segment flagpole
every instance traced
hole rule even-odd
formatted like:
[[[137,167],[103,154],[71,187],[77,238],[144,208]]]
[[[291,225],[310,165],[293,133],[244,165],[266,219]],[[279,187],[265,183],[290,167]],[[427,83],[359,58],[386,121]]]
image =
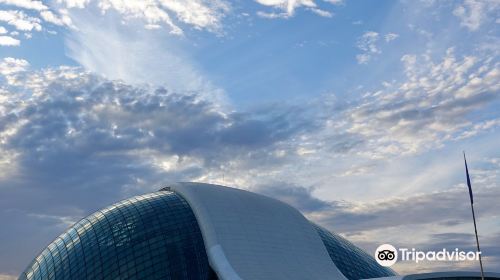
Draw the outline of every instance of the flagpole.
[[[482,262],[481,253],[478,236],[476,223],[475,214],[473,203],[473,199],[471,183],[468,171],[468,169],[465,155],[465,151],[464,154],[464,159],[466,171],[467,183],[469,190],[471,206],[472,213],[474,226],[476,241],[477,247],[477,251],[479,254],[479,260],[481,272],[481,279],[484,280],[484,274]]]
[[[479,243],[477,230],[475,216],[473,204],[471,204],[472,213],[473,217],[475,233],[476,240],[477,246],[477,251],[480,252],[481,252]],[[482,262],[481,255],[479,252],[479,259],[481,271],[481,279],[484,280],[484,275]]]

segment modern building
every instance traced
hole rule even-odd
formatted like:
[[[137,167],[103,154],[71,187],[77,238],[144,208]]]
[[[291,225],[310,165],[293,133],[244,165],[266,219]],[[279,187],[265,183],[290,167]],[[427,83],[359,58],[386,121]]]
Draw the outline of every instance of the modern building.
[[[57,238],[35,258],[19,278],[33,280],[96,279],[196,279],[247,280],[368,279],[375,278],[412,280],[421,279],[479,279],[477,273],[454,273],[400,276],[390,269],[379,265],[371,256],[342,237],[309,221],[297,210],[287,204],[265,196],[242,190],[220,186],[196,183],[177,183],[156,192],[127,199],[100,210],[78,222]],[[488,273],[488,279],[500,279],[499,275]]]

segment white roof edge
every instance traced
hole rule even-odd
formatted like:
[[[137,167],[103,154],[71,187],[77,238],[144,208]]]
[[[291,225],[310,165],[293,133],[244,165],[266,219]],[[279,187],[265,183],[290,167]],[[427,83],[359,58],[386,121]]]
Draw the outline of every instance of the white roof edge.
[[[196,183],[175,183],[167,186],[171,189],[182,196],[192,208],[201,230],[210,264],[221,280],[265,280],[269,279],[280,280],[292,280],[315,279],[321,280],[336,279],[343,280],[347,279],[333,263],[319,235],[310,222],[296,209],[280,201],[261,195],[238,189],[215,185]]]

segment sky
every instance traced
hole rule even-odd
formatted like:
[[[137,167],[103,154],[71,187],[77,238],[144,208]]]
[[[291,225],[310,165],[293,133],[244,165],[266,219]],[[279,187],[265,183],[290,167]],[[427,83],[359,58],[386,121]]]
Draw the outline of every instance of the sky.
[[[134,195],[155,191],[172,181],[193,181],[221,184],[266,194],[291,204],[315,222],[342,235],[371,254],[381,244],[429,250],[453,249],[474,250],[475,241],[464,171],[462,151],[466,151],[475,195],[475,206],[485,270],[500,272],[500,59],[500,0],[430,1],[279,0],[232,1],[224,0],[53,0],[0,0],[0,222],[0,280],[14,279],[41,250],[70,225],[100,208]],[[401,262],[392,267],[400,274],[447,270],[478,270],[477,262],[424,262],[417,264]]]

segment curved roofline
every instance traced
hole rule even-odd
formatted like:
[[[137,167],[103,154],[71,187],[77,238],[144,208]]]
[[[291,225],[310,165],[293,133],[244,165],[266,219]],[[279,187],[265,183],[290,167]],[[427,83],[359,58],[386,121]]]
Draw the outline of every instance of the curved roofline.
[[[272,279],[277,280],[332,279],[346,280],[347,279],[333,263],[319,235],[314,227],[298,210],[283,202],[266,196],[239,189],[217,185],[182,182],[168,185],[160,190],[168,190],[173,191],[182,196],[190,205],[198,221],[203,237],[210,264],[221,280],[245,279]]]

